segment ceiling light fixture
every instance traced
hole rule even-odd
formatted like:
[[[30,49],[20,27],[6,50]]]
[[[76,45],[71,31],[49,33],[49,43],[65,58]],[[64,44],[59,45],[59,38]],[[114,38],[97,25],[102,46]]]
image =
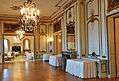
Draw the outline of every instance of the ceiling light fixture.
[[[34,30],[34,28],[37,24],[40,12],[36,7],[36,4],[31,1],[33,0],[27,0],[27,1],[23,3],[25,4],[21,7],[20,12],[22,17],[21,17],[20,21],[22,29],[24,29],[24,31],[29,31],[27,32],[31,31],[30,32]]]
[[[17,37],[17,38],[21,39],[20,40],[24,38],[25,31],[21,29],[20,29],[16,31]]]

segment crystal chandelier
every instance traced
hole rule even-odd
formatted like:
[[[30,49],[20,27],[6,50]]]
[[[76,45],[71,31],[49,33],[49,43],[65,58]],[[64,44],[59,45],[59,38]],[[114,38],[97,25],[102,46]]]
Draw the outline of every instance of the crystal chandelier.
[[[20,29],[16,31],[17,37],[17,38],[21,39],[20,40],[24,38],[25,31],[21,29]]]
[[[24,29],[26,31],[33,31],[35,26],[37,25],[38,19],[40,13],[38,9],[36,7],[35,3],[32,2],[32,0],[26,0],[28,1],[24,2],[24,4],[20,10],[21,16],[22,16],[20,20],[22,29]]]

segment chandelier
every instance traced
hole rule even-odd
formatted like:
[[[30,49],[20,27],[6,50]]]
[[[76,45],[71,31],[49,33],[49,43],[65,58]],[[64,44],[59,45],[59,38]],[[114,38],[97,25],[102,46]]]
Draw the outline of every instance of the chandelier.
[[[33,0],[26,0],[28,1],[24,2],[24,4],[21,8],[20,10],[21,16],[20,21],[22,29],[26,31],[33,31],[35,26],[37,25],[38,19],[40,13],[38,9],[36,8],[36,4],[31,1]]]
[[[17,38],[21,39],[20,40],[24,38],[25,31],[21,29],[20,29],[16,31],[17,37]]]

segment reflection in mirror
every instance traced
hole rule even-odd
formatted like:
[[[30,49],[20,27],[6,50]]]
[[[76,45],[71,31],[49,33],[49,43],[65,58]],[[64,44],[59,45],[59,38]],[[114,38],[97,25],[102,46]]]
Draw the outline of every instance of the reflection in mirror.
[[[75,25],[73,21],[70,21],[67,25],[67,42],[68,50],[71,51],[75,51]]]
[[[61,32],[62,34],[61,27],[61,20],[60,20],[56,22],[55,22],[53,26],[54,37],[53,41],[54,39],[54,53],[57,54],[61,54],[62,50],[62,38],[61,40],[62,35]]]
[[[56,48],[55,52],[56,50],[56,54],[61,54],[62,49],[61,42],[61,32],[57,33],[55,36],[56,46],[55,50]]]

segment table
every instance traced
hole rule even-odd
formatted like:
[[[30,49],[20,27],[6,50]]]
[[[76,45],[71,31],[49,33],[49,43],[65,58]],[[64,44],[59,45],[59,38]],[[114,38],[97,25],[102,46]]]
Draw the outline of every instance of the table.
[[[43,61],[49,61],[50,54],[43,54]]]
[[[26,58],[26,60],[34,60],[34,53],[32,52],[25,52]]]
[[[67,61],[66,68],[66,72],[67,72],[75,76],[77,76],[81,78],[95,78],[96,76],[96,65],[95,61],[80,59],[68,59]]]
[[[96,58],[82,58],[82,59],[95,61],[96,62],[97,72],[96,76],[100,78],[104,78],[108,77],[108,72],[109,74],[108,67],[108,62],[107,58],[103,58],[100,57]]]
[[[53,55],[49,57],[49,63],[50,65],[58,67],[61,66],[61,60],[62,56],[60,55]]]

